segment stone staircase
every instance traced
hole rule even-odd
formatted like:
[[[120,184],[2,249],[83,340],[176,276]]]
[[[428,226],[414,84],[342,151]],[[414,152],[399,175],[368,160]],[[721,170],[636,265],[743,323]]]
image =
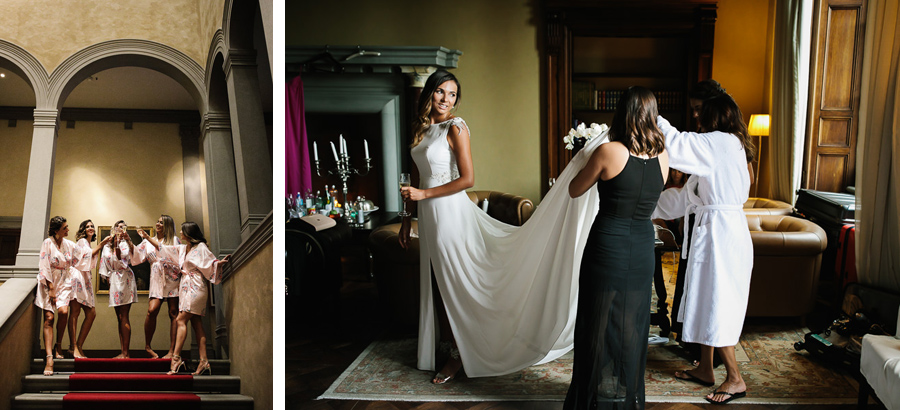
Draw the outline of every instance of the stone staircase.
[[[240,377],[230,375],[230,362],[226,360],[210,360],[212,375],[191,376],[190,369],[185,368],[177,375],[166,375],[170,361],[162,359],[102,359],[96,360],[54,359],[54,376],[43,376],[44,359],[34,359],[31,365],[30,374],[23,378],[23,392],[12,400],[12,409],[64,409],[64,400],[67,400],[66,408],[118,408],[124,410],[133,410],[145,408],[172,410],[180,408],[236,410],[250,410],[254,408],[253,398],[240,394]],[[191,400],[196,402],[192,405],[186,403]]]

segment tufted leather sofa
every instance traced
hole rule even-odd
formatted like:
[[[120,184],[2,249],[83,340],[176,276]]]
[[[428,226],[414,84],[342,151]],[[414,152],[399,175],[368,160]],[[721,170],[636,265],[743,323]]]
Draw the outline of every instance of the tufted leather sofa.
[[[823,251],[826,249],[827,241],[824,230],[816,224],[808,220],[785,215],[746,215],[754,250],[754,260],[747,313],[747,317],[770,316],[788,316],[803,317],[812,311],[814,306]]]
[[[790,215],[793,211],[793,207],[788,203],[776,200],[764,198],[757,198],[751,197],[743,206],[745,214],[750,215]]]
[[[393,325],[404,327],[416,326],[418,322],[419,296],[419,238],[411,238],[410,248],[406,250],[399,246],[399,237],[400,223],[383,225],[373,231],[368,239],[373,261],[373,270],[381,304]],[[526,198],[502,192],[481,190],[467,192],[470,199],[480,207],[484,199],[488,200],[488,215],[508,224],[520,226],[531,217],[534,210],[534,203]],[[412,232],[418,232],[417,220],[411,222]]]

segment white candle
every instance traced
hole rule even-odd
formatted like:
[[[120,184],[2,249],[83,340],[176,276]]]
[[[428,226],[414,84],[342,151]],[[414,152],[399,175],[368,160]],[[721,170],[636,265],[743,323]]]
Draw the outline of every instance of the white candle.
[[[364,139],[364,146],[365,154],[365,158],[368,159],[370,158],[368,144],[367,145],[367,140]]]
[[[333,152],[336,163],[338,160],[338,155],[336,150],[335,147],[334,143],[330,141],[331,148]]]
[[[343,147],[343,152],[347,155],[349,156],[349,151],[348,149],[346,140],[344,140],[342,141]]]
[[[341,133],[341,135],[339,137],[339,145],[340,153],[342,154],[346,153],[345,149],[344,140]]]
[[[314,157],[315,161],[319,161],[319,159],[317,151],[317,145],[315,141],[314,140],[313,147]]]

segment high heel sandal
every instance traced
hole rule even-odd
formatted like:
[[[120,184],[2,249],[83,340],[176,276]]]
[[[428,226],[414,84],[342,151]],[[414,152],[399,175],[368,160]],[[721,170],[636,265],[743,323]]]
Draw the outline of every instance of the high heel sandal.
[[[192,375],[197,376],[201,375],[205,372],[208,372],[210,376],[211,374],[212,376],[211,367],[207,360],[201,360],[196,369],[192,374]]]
[[[53,355],[46,355],[45,362],[45,368],[43,374],[45,376],[51,376],[54,374],[53,365],[51,362],[53,358]],[[49,366],[49,371],[48,369]]]
[[[460,366],[452,375],[446,375],[439,371],[433,378],[432,383],[437,385],[444,384],[454,379],[459,372],[462,368],[462,364],[460,362]],[[450,347],[450,358],[454,360],[460,360],[460,356],[458,348],[454,347]]]
[[[57,359],[63,359],[64,357],[60,352],[61,348],[61,344],[60,343],[56,343],[54,346],[54,358]]]
[[[171,360],[170,371],[166,375],[173,375],[178,373],[185,365],[181,357],[175,354]]]

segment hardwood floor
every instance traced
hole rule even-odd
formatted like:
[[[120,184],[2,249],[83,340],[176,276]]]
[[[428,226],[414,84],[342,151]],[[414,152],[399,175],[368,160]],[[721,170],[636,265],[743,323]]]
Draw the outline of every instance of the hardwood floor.
[[[553,410],[562,409],[562,402],[467,402],[459,403],[362,401],[354,400],[316,400],[340,375],[373,340],[385,331],[386,326],[378,309],[377,294],[374,283],[367,275],[345,271],[339,312],[321,312],[303,317],[288,307],[288,324],[285,334],[286,359],[285,389],[287,409],[322,410],[481,410]],[[774,409],[779,410],[855,410],[857,405],[774,405],[742,404],[737,400],[727,405],[732,409],[745,410]],[[720,405],[677,403],[647,403],[646,410],[678,410],[721,409]],[[389,331],[415,334],[414,329],[400,330],[395,329]],[[884,409],[882,405],[870,404],[868,410]]]

